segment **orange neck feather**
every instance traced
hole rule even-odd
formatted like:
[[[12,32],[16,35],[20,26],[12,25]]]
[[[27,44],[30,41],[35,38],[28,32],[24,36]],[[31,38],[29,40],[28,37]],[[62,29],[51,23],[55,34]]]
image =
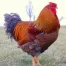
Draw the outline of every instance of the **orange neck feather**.
[[[47,33],[50,33],[54,31],[59,28],[59,21],[52,12],[52,11],[47,8],[46,6],[44,9],[43,7],[43,9],[40,13],[37,19],[34,23],[34,25],[35,25],[37,29]]]

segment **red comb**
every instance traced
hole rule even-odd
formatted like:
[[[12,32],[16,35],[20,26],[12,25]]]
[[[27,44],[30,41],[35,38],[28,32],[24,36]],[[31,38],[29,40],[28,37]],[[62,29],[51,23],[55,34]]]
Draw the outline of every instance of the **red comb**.
[[[49,5],[53,6],[57,8],[57,4],[52,2],[49,2]]]

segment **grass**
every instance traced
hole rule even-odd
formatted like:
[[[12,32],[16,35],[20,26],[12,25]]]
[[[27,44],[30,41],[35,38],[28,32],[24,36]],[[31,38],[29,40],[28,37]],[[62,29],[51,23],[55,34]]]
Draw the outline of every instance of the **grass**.
[[[0,66],[31,66],[31,56],[21,50],[22,49],[17,48],[17,43],[13,40],[12,39],[12,43],[10,39],[7,38],[9,37],[7,37],[5,32],[4,29],[5,28],[0,27]],[[41,62],[42,66],[66,66],[66,58],[63,57],[66,55],[66,27],[61,27],[59,34],[59,36],[56,42],[49,47],[44,53],[39,56],[40,64]]]

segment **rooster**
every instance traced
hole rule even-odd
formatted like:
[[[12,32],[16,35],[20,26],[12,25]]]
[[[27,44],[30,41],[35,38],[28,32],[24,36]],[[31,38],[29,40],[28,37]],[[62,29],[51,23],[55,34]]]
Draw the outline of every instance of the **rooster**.
[[[47,50],[49,46],[55,42],[58,36],[59,28],[60,30],[60,25],[58,17],[56,13],[57,4],[52,2],[48,2],[50,3],[44,7],[40,13],[38,17],[35,21],[22,21],[19,15],[15,13],[6,14],[4,15],[5,19],[5,24],[6,32],[10,37],[11,38],[15,39],[18,43],[18,47],[22,49],[23,51],[28,53],[28,54],[32,56],[32,66],[36,66],[36,65],[40,66],[40,62],[39,61],[38,56],[46,50]]]

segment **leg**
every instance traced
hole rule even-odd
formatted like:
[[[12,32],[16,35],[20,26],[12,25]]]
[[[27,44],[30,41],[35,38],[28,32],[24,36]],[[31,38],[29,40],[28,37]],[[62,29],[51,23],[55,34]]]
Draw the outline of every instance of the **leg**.
[[[39,61],[38,56],[36,56],[36,60],[35,58],[37,66],[41,66],[40,62]]]
[[[35,59],[33,55],[32,58],[32,66],[35,66]]]

